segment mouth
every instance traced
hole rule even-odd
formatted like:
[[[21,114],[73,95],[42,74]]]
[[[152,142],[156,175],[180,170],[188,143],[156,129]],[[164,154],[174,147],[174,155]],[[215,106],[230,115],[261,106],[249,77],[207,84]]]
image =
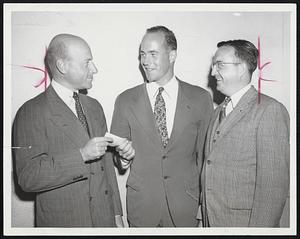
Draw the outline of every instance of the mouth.
[[[223,78],[219,76],[215,76],[215,78],[217,82],[221,82],[223,79]]]
[[[154,68],[144,68],[146,72],[150,72],[154,71]]]

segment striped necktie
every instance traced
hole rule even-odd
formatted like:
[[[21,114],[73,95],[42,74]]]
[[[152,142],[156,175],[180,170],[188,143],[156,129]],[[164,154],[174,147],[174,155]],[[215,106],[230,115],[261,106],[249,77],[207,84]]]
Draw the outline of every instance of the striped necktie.
[[[231,100],[231,99],[230,97],[226,97],[224,101],[224,105],[223,103],[222,108],[219,114],[219,124],[221,124],[221,123],[226,117],[226,108],[228,104]]]
[[[75,106],[77,114],[77,116],[79,120],[87,132],[90,137],[90,134],[87,122],[86,117],[83,112],[82,106],[81,106],[78,93],[77,92],[73,92],[73,97],[75,100]]]

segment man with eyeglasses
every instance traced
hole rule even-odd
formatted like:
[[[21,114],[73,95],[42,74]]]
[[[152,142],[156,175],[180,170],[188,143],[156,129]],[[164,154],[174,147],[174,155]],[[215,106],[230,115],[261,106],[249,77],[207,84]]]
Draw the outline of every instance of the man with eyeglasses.
[[[226,96],[224,102],[217,107],[209,125],[205,148],[205,158],[201,176],[201,192],[198,216],[200,220],[200,226],[209,227],[278,227],[284,209],[288,209],[289,197],[289,116],[285,107],[274,99],[263,94],[259,95],[256,89],[250,84],[252,75],[257,66],[258,50],[251,42],[244,40],[234,40],[230,41],[224,41],[217,44],[218,48],[213,58],[211,73],[217,81],[217,90]]]

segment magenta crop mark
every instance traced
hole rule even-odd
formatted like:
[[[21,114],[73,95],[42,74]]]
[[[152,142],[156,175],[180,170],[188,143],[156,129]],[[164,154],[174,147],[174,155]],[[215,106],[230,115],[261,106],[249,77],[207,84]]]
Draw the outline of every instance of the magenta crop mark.
[[[267,66],[267,65],[271,63],[272,62],[267,62],[262,65],[261,64],[261,52],[260,41],[260,37],[258,37],[258,71],[259,75],[258,82],[258,103],[260,103],[261,86],[261,81],[268,81],[272,82],[272,81],[274,82],[275,80],[271,80],[262,78],[262,72],[263,68]]]
[[[43,83],[44,85],[44,89],[45,91],[47,87],[48,75],[47,69],[44,63],[44,69],[39,68],[37,67],[25,65],[19,65],[22,67],[34,70],[40,71],[44,73],[44,77],[35,85],[33,86],[36,88],[42,85]],[[45,56],[47,52],[47,46],[45,49]]]

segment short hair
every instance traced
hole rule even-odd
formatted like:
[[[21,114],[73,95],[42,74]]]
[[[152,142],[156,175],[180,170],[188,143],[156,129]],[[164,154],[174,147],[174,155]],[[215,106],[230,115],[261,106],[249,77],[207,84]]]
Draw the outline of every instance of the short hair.
[[[177,50],[177,41],[175,36],[173,32],[166,27],[164,26],[153,26],[155,27],[148,28],[146,31],[146,33],[155,33],[159,32],[164,34],[165,40],[168,47],[172,50]]]
[[[56,61],[59,59],[64,59],[66,58],[68,53],[67,50],[67,46],[63,40],[62,40],[64,35],[67,35],[65,34],[58,34],[60,35],[56,35],[51,41],[48,47],[45,58],[45,64],[48,72],[50,76],[50,78],[52,78],[56,68]]]
[[[56,72],[56,61],[59,59],[67,59],[69,55],[69,50],[68,48],[70,44],[70,41],[74,41],[74,40],[83,42],[87,44],[85,40],[78,36],[73,35],[71,34],[63,33],[55,36],[51,41],[47,50],[46,55],[44,61],[45,61],[45,65],[50,76],[50,78],[52,78]]]
[[[237,39],[239,40],[220,41],[217,45],[218,48],[224,46],[229,46],[235,49],[235,56],[242,60],[243,61],[247,64],[250,75],[254,72],[257,67],[257,61],[259,52],[258,51],[254,44],[246,40]]]

